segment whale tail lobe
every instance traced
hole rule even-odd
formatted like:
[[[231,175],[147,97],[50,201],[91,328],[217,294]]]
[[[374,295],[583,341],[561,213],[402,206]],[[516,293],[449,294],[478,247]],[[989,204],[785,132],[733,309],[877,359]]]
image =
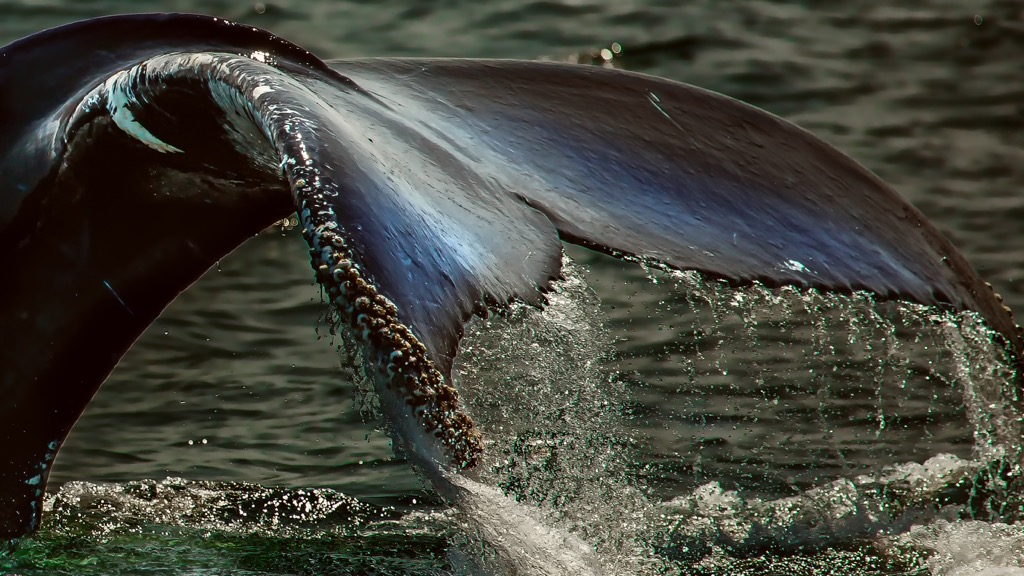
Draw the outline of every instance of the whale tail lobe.
[[[387,59],[324,62],[267,32],[196,15],[140,15],[102,19],[51,30],[0,49],[0,262],[7,275],[1,287],[0,328],[12,336],[0,349],[0,446],[0,536],[14,537],[36,529],[43,486],[54,454],[97,388],[132,342],[177,294],[244,240],[293,210],[300,216],[315,272],[337,318],[370,359],[391,417],[407,424],[402,435],[413,453],[449,466],[471,466],[482,448],[471,421],[461,408],[449,374],[464,324],[473,314],[513,300],[542,305],[544,292],[561,271],[561,240],[678,269],[690,269],[737,284],[756,282],[871,294],[978,312],[1000,336],[1018,359],[1024,344],[1013,318],[960,254],[916,209],[866,169],[805,131],[753,107],[691,86],[634,73],[568,64],[489,60]]]

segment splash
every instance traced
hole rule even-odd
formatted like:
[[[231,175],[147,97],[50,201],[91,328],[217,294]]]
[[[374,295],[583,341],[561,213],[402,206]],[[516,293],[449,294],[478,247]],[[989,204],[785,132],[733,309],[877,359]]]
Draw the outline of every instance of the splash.
[[[600,572],[642,574],[648,561],[647,547],[640,539],[654,509],[630,479],[638,457],[629,428],[629,399],[624,384],[606,367],[612,359],[611,336],[604,326],[600,300],[586,282],[581,271],[567,257],[563,264],[563,279],[547,297],[548,303],[543,312],[528,306],[515,306],[506,313],[470,325],[456,366],[457,382],[469,410],[480,425],[486,444],[478,480],[503,492],[506,497],[574,538],[580,538],[600,558]]]
[[[567,275],[543,312],[524,306],[471,327],[457,366],[459,387],[487,442],[479,480],[543,515],[544,521],[576,536],[595,550],[602,572],[613,574],[672,573],[694,565],[702,573],[764,573],[798,562],[810,573],[828,573],[838,564],[849,573],[899,572],[933,566],[947,540],[933,539],[929,545],[896,537],[923,526],[962,525],[984,518],[980,529],[1019,518],[1019,430],[1012,380],[991,332],[972,314],[955,314],[903,303],[877,302],[867,294],[844,296],[758,286],[736,289],[687,273],[644,270],[658,293],[646,301],[651,320],[637,327],[635,305],[620,317],[607,318],[580,270],[566,262]],[[628,316],[630,327],[613,351],[609,326]]]
[[[7,555],[0,554],[0,573],[115,576],[141,573],[243,575],[297,573],[333,574],[436,575],[445,567],[446,534],[436,521],[386,507],[372,506],[332,490],[269,488],[247,483],[204,482],[173,478],[117,484],[70,482],[46,499],[47,514],[40,532]]]
[[[147,565],[169,574],[377,573],[388,574],[798,574],[1011,573],[1022,568],[1019,423],[1010,377],[986,328],[972,316],[877,301],[863,295],[839,296],[752,287],[737,290],[693,275],[641,270],[625,283],[603,284],[598,260],[581,267],[567,260],[565,278],[549,295],[544,311],[521,305],[472,324],[460,352],[455,383],[486,444],[475,476],[451,478],[440,489],[452,506],[416,506],[413,510],[374,507],[329,490],[300,490],[170,479],[107,485],[70,483],[46,500],[48,519],[39,536],[0,563],[0,570],[19,573],[123,574]],[[364,362],[356,345],[350,366]]]

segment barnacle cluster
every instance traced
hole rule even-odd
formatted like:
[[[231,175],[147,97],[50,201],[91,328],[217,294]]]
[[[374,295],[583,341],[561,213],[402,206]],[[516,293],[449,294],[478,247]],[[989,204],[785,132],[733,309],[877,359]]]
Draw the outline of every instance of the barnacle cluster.
[[[404,399],[424,431],[434,436],[441,444],[451,466],[462,469],[474,467],[482,454],[482,439],[471,418],[461,407],[458,392],[447,381],[430,358],[424,345],[398,317],[398,308],[369,281],[352,255],[329,208],[311,211],[305,207],[300,211],[305,239],[310,247],[311,262],[319,281],[346,332],[363,346],[364,357],[374,363],[390,392]]]

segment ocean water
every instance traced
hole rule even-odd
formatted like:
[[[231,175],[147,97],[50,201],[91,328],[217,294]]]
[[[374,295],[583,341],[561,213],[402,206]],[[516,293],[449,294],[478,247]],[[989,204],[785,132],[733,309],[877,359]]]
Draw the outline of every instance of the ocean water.
[[[0,558],[0,574],[475,574],[479,573],[910,574],[1024,574],[1024,532],[1021,528],[1020,417],[1008,407],[1009,375],[994,359],[988,335],[971,318],[855,297],[729,289],[687,274],[665,274],[570,247],[570,275],[545,312],[525,309],[472,326],[459,358],[458,385],[488,439],[486,462],[459,509],[448,507],[392,449],[367,392],[321,321],[325,311],[299,234],[275,229],[249,241],[175,301],[123,359],[74,430],[54,466],[43,530],[16,551]],[[1024,213],[1024,75],[1024,6],[1014,1],[677,1],[219,2],[65,2],[0,2],[0,43],[71,20],[128,11],[198,11],[264,27],[324,57],[399,55],[570,59],[601,65],[601,50],[619,47],[610,65],[681,80],[737,97],[798,123],[860,160],[908,197],[945,232],[1016,310],[1024,307],[1024,244],[1017,225]]]

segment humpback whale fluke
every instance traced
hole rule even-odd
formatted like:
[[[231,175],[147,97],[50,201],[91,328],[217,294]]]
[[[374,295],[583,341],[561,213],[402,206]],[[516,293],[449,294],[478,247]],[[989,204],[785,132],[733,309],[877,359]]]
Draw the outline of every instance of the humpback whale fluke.
[[[274,221],[297,211],[315,270],[337,320],[367,359],[385,408],[412,457],[453,469],[473,466],[482,444],[451,383],[451,368],[464,325],[471,315],[516,299],[542,306],[544,292],[561,271],[561,240],[678,269],[691,269],[732,282],[854,291],[977,312],[1001,335],[1011,356],[1021,358],[1024,341],[1011,315],[955,248],[909,203],[860,165],[808,133],[772,115],[720,95],[664,79],[603,68],[540,62],[426,59],[363,59],[326,62],[262,30],[195,15],[136,15],[97,19],[46,31],[0,48],[0,325],[7,335],[0,352],[0,538],[14,538],[36,530],[49,466],[66,435],[119,358],[168,303],[221,257]]]

